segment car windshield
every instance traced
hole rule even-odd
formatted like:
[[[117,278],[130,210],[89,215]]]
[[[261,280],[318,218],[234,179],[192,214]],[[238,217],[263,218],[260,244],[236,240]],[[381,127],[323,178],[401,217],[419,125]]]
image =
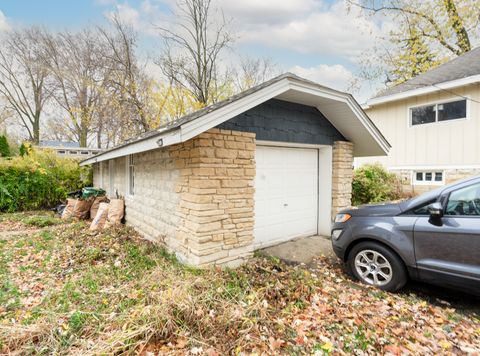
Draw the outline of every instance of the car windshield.
[[[421,206],[429,202],[436,201],[442,192],[453,186],[460,185],[465,182],[472,181],[473,184],[474,179],[478,179],[480,177],[471,178],[471,177],[456,182],[453,184],[446,186],[440,187],[434,190],[430,191],[401,203],[401,207],[402,211],[407,211]]]

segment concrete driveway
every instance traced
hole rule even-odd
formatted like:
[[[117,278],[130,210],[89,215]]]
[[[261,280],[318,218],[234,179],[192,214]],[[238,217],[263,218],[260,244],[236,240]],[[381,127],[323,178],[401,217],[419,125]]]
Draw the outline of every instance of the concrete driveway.
[[[308,237],[302,237],[291,240],[281,244],[266,248],[261,250],[263,254],[276,257],[288,263],[298,264],[303,263],[309,265],[315,257],[324,256],[333,258],[335,256],[331,246],[331,242],[329,237],[321,236],[312,236]]]

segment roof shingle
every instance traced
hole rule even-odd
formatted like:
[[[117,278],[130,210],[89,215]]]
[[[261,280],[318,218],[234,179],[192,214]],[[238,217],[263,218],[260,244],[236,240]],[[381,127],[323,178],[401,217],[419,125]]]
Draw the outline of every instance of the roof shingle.
[[[432,86],[441,83],[464,78],[480,74],[480,46],[468,52],[455,58],[454,59],[405,82],[387,89],[377,94],[374,98],[384,97],[424,87]]]

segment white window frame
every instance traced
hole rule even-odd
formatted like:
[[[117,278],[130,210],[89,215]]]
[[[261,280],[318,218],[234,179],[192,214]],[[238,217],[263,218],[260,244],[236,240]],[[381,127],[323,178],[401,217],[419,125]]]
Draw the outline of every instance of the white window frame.
[[[129,197],[133,197],[135,194],[135,172],[134,155],[127,155],[125,164],[126,170],[126,196]],[[131,173],[132,171],[133,173],[133,183],[132,180]],[[134,169],[131,171],[130,167]]]
[[[442,124],[463,121],[470,120],[470,98],[466,96],[467,97],[460,97],[452,98],[444,100],[440,100],[419,104],[414,105],[407,107],[407,123],[409,128],[413,128],[424,127],[432,125]],[[415,125],[412,124],[412,109],[427,106],[436,106],[449,103],[463,100],[467,101],[466,102],[466,117],[450,120],[438,121],[438,109],[435,110],[435,121],[430,123],[421,124]]]
[[[437,186],[435,185],[441,186],[445,184],[445,172],[442,170],[414,170],[416,171],[412,171],[412,175],[411,182],[412,180],[412,185],[420,185]],[[442,175],[442,180],[440,181],[436,181],[435,178],[436,173],[441,173]],[[432,175],[432,180],[429,181],[425,180],[426,173],[431,173]],[[423,180],[417,180],[417,173],[422,173]]]

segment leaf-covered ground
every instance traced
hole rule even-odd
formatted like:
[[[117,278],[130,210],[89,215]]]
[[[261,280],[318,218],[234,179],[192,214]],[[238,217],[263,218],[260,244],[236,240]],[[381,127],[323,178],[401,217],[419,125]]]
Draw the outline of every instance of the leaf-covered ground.
[[[85,223],[62,223],[46,213],[32,214],[0,215],[1,232],[26,230],[19,235],[0,235],[0,353],[83,354],[179,354],[206,355],[241,354],[395,354],[480,354],[480,322],[478,308],[456,309],[454,304],[436,300],[427,294],[408,291],[401,294],[389,294],[352,282],[336,262],[320,258],[309,266],[288,266],[278,261],[259,256],[246,265],[233,271],[214,268],[201,270],[181,265],[160,247],[142,240],[130,229],[124,227],[97,233],[89,232]]]

